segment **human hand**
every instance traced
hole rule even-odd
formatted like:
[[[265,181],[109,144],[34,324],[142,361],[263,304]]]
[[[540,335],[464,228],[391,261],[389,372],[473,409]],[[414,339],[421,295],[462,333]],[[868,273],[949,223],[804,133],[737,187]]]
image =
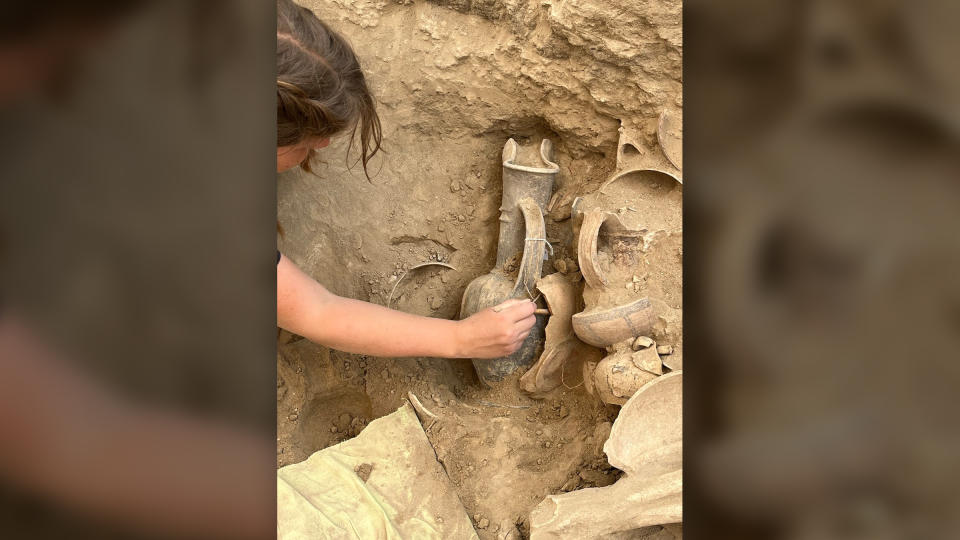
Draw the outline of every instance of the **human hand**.
[[[529,334],[536,321],[535,314],[536,304],[530,300],[520,299],[511,299],[496,306],[485,309],[457,323],[457,340],[461,357],[474,358],[495,358],[510,355],[518,349]]]

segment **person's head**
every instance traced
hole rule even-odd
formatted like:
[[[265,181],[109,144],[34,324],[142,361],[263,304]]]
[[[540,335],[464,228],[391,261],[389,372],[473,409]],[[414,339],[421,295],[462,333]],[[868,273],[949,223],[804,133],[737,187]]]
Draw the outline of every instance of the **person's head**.
[[[352,147],[355,133],[359,129],[360,159],[368,179],[367,163],[380,148],[381,128],[374,101],[357,58],[348,42],[315,16],[313,12],[296,4],[291,0],[278,0],[277,41],[277,146],[278,172],[300,165],[309,171],[309,161],[315,150],[327,145],[331,137],[341,133],[349,133]]]

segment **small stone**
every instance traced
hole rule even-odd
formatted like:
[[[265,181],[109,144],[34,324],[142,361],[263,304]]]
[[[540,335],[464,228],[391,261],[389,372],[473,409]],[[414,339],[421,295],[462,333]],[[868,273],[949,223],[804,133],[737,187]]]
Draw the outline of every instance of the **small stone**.
[[[542,465],[542,459],[537,459],[537,463],[538,465]]]
[[[477,526],[481,529],[486,529],[489,525],[489,520],[486,518],[482,518]]]
[[[298,415],[297,413],[293,413],[289,415],[288,416],[288,420],[292,421],[296,421],[298,419]]]
[[[438,224],[437,228],[438,232],[444,232],[445,228],[444,224],[442,222]]]
[[[633,342],[631,347],[633,351],[637,351],[648,348],[654,345],[655,343],[651,338],[644,336],[638,336]]]
[[[635,275],[632,278],[633,283],[637,283],[641,282],[641,278],[639,276]]]
[[[460,191],[461,187],[461,186],[458,180],[453,180],[450,185],[450,190],[451,192],[455,192]]]
[[[561,273],[566,274],[568,270],[567,268],[566,261],[562,259],[554,261],[553,265],[557,271]]]
[[[461,214],[457,216],[458,221],[463,222],[467,221],[466,220],[466,217],[463,215]]]
[[[537,436],[539,436],[543,434],[543,430],[537,430],[536,433]]]
[[[476,514],[473,516],[475,522],[479,522],[481,520],[482,516],[480,514]]]
[[[431,309],[436,310],[442,307],[443,301],[441,298],[436,297],[431,300],[430,305]]]
[[[627,290],[633,289],[634,285],[632,282],[627,282],[625,285],[625,289],[629,289]]]
[[[673,345],[657,345],[657,353],[661,356],[665,356],[673,354]]]
[[[332,433],[337,433],[338,430],[336,426],[331,426],[330,431]]]

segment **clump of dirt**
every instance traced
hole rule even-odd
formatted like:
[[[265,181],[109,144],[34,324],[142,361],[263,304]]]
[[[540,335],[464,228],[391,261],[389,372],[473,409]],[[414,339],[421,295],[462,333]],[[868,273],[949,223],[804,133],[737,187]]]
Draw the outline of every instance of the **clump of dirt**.
[[[546,218],[547,238],[553,248],[542,275],[560,271],[574,278],[578,272],[571,204],[575,197],[592,193],[612,174],[617,162],[619,128],[634,132],[637,152],[656,152],[659,111],[681,108],[681,1],[673,0],[627,3],[611,0],[572,2],[521,0],[398,2],[356,0],[300,1],[352,41],[376,96],[384,134],[384,151],[371,162],[371,182],[347,155],[348,141],[335,139],[311,174],[296,170],[282,175],[278,184],[278,218],[285,232],[278,245],[286,256],[334,293],[425,316],[456,319],[465,285],[495,265],[501,193],[501,149],[510,136],[526,149],[551,138],[560,170]],[[389,359],[339,353],[281,331],[278,359],[278,466],[305,460],[311,453],[354,436],[372,420],[399,409],[411,391],[440,419],[426,430],[482,539],[506,537],[513,526],[526,533],[525,518],[545,494],[611,484],[620,474],[607,463],[601,448],[618,410],[585,393],[578,368],[553,392],[536,401],[519,391],[516,374],[489,390],[481,386],[469,361],[426,358]],[[680,346],[679,216],[682,192],[677,186],[650,186],[628,212],[656,237],[647,238],[635,274],[644,282],[629,294],[662,297],[656,340]],[[409,269],[428,261],[445,262],[455,269],[436,267]]]

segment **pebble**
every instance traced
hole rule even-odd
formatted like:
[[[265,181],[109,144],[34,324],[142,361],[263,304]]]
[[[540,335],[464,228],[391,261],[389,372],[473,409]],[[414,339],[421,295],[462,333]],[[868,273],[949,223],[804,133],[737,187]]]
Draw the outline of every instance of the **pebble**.
[[[486,529],[489,525],[489,520],[486,518],[482,518],[484,519],[481,519],[478,525],[480,529]]]
[[[443,223],[442,222],[438,224],[437,228],[438,232],[444,232],[445,228]]]
[[[656,343],[651,338],[644,336],[638,336],[633,342],[631,347],[633,351],[637,351],[648,348]],[[659,347],[658,350],[659,353]]]
[[[336,433],[338,430],[336,426],[331,426],[330,431],[332,433]]]
[[[297,420],[298,419],[298,415],[297,413],[293,413],[289,415],[288,416],[288,420],[293,421]]]
[[[433,298],[430,303],[430,307],[435,310],[440,309],[438,308],[442,307],[443,302],[441,298]]]
[[[460,214],[457,218],[459,222],[464,222],[466,221],[466,217],[464,215]]]
[[[669,355],[673,353],[673,347],[670,345],[660,345],[662,346],[657,346],[657,353],[660,355],[665,355],[663,356]]]
[[[450,185],[450,191],[452,192],[456,192],[460,190],[461,189],[461,185],[460,184],[457,180],[453,180]]]

